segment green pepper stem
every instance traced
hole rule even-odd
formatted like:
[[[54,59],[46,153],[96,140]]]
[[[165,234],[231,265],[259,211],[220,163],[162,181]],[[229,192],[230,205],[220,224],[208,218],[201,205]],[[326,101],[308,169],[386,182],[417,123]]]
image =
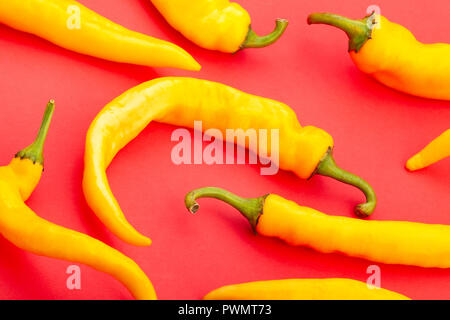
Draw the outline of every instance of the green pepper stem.
[[[338,28],[342,30],[346,33],[349,38],[349,52],[352,51],[358,52],[369,39],[371,39],[372,31],[375,24],[375,15],[374,13],[362,19],[354,20],[339,15],[327,13],[314,13],[309,15],[307,20],[308,24],[324,24],[333,26]]]
[[[335,162],[332,155],[332,150],[330,149],[320,162],[316,170],[315,174],[317,174],[330,177],[347,184],[352,185],[360,189],[364,194],[366,198],[366,203],[359,204],[355,207],[355,211],[356,215],[362,218],[368,217],[374,210],[376,206],[377,201],[375,193],[371,186],[367,182],[361,178],[338,167]]]
[[[47,105],[39,131],[37,136],[35,140],[31,145],[24,149],[18,152],[16,155],[17,158],[26,159],[30,159],[34,163],[38,163],[44,166],[43,149],[44,145],[50,124],[55,107],[55,103],[54,100],[50,100]]]
[[[195,199],[202,198],[213,198],[221,200],[238,210],[243,216],[247,218],[254,230],[255,230],[259,217],[262,213],[265,199],[268,195],[256,198],[243,198],[223,189],[214,187],[206,187],[194,190],[188,193],[185,198],[185,207],[192,213],[196,213],[199,208],[199,206]]]
[[[259,36],[254,32],[250,26],[247,36],[244,42],[241,44],[240,49],[251,48],[260,48],[268,46],[274,43],[282,36],[288,25],[288,20],[284,19],[277,19],[275,28],[272,33],[265,36]]]

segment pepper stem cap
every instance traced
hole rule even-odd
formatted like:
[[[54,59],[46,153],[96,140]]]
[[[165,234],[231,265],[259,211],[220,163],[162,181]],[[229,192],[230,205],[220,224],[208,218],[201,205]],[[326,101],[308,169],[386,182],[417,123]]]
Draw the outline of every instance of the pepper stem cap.
[[[24,149],[18,152],[15,156],[16,158],[27,159],[31,160],[35,164],[37,163],[43,166],[44,164],[43,149],[52,117],[55,107],[55,100],[50,100],[47,105],[39,131],[35,140],[31,145]]]
[[[309,15],[307,20],[308,24],[324,24],[333,26],[338,28],[342,30],[346,33],[349,38],[349,52],[352,51],[358,52],[369,39],[371,39],[373,29],[376,23],[376,16],[374,11],[373,13],[367,16],[362,19],[353,20],[339,15],[328,13],[314,13]]]

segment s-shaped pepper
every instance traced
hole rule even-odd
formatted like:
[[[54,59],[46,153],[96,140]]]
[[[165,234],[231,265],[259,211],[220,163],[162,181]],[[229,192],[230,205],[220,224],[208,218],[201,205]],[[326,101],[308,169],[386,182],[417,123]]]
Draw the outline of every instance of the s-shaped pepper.
[[[292,171],[301,178],[307,179],[316,174],[328,176],[361,189],[365,194],[367,202],[359,205],[355,209],[355,213],[364,218],[372,213],[376,205],[376,196],[369,184],[360,178],[337,167],[332,156],[333,140],[329,134],[322,130],[311,126],[302,127],[299,123],[295,112],[286,105],[276,101],[251,95],[222,84],[199,79],[171,77],[152,80],[129,90],[108,104],[97,116],[87,132],[83,186],[84,194],[89,205],[102,222],[118,237],[128,243],[141,246],[150,245],[150,240],[139,233],[127,222],[109,186],[105,171],[117,153],[141,132],[150,122],[154,121],[186,127],[193,127],[196,120],[202,120],[202,130],[219,129],[225,137],[227,129],[255,130],[259,133],[263,129],[270,133],[272,129],[279,130],[279,168]],[[255,154],[270,155],[271,142],[268,147],[261,145],[252,150]],[[235,143],[234,138],[228,142]],[[248,147],[246,140],[244,147]]]
[[[349,36],[349,52],[353,61],[360,70],[387,86],[406,93],[420,97],[444,100],[450,100],[450,44],[439,43],[433,44],[425,44],[418,42],[412,33],[401,25],[390,22],[387,18],[374,13],[360,20],[352,20],[338,15],[326,13],[313,13],[308,18],[308,24],[328,24],[341,29]]]
[[[450,268],[450,226],[446,225],[416,223],[403,221],[385,221],[363,220],[346,217],[330,216],[307,207],[300,206],[275,194],[271,194],[256,198],[244,199],[220,188],[206,187],[189,192],[185,199],[185,205],[192,214],[200,208],[195,199],[207,197],[219,199],[239,210],[243,216],[247,218],[256,233],[264,236],[278,238],[293,246],[306,246],[323,253],[339,253],[381,263],[407,265],[423,267]]]
[[[76,1],[72,0],[1,0],[0,5],[0,22],[18,30],[33,34],[64,48],[83,54],[111,61],[156,67],[170,67],[191,70],[200,70],[200,65],[183,49],[171,43],[129,30],[92,11]],[[71,18],[75,19],[72,26]]]
[[[40,180],[43,170],[43,147],[54,109],[54,102],[50,101],[46,109],[42,125],[35,142],[18,153],[8,166],[0,167],[0,234],[19,248],[35,254],[87,265],[97,270],[109,274],[124,284],[136,299],[156,299],[156,295],[151,282],[135,262],[118,251],[95,239],[86,235],[54,224],[36,215],[24,202],[28,199]]]
[[[225,0],[150,0],[153,4],[165,18],[169,24],[181,33],[187,38],[201,47],[212,50],[215,50],[227,53],[233,53],[241,49],[250,48],[259,48],[271,45],[281,37],[288,25],[288,21],[284,19],[277,19],[274,31],[268,35],[264,36],[258,36],[251,28],[251,20],[249,14],[239,4]]]

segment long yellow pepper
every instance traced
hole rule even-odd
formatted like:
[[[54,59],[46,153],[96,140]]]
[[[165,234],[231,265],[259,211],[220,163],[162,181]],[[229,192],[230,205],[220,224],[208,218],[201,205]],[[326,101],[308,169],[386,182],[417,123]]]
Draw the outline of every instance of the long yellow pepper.
[[[24,202],[28,199],[40,180],[43,170],[43,146],[54,108],[53,100],[47,107],[42,125],[37,138],[33,144],[18,153],[8,166],[0,167],[0,234],[19,248],[35,254],[87,265],[97,270],[111,275],[125,285],[136,299],[157,299],[151,282],[135,262],[118,251],[95,239],[86,235],[54,224],[43,219],[36,215]]]
[[[403,26],[391,22],[386,18],[375,13],[360,20],[353,20],[337,15],[326,13],[313,13],[308,18],[308,23],[313,24],[328,24],[339,28],[345,31],[349,38],[349,50],[352,60],[361,71],[371,76],[388,87],[416,96],[435,99],[450,100],[450,44],[439,43],[431,44],[424,44],[416,40],[413,34]]]
[[[301,127],[293,110],[286,105],[276,101],[251,95],[219,83],[189,78],[179,78],[173,77],[152,80],[129,90],[108,104],[97,116],[91,125],[87,134],[86,143],[83,188],[86,199],[89,205],[102,222],[119,238],[131,244],[144,246],[150,244],[150,240],[136,231],[127,221],[110,189],[105,171],[117,153],[143,130],[152,121],[156,121],[186,127],[193,127],[196,120],[202,120],[202,130],[214,128],[220,130],[225,138],[227,129],[258,130],[258,142],[261,128],[269,131],[273,129],[279,129],[279,168],[292,171],[301,178],[307,179],[316,174],[326,175],[357,187],[365,193],[367,202],[357,206],[355,210],[358,215],[367,216],[374,210],[376,203],[375,193],[367,182],[337,167],[330,152],[334,142],[330,135],[322,130],[311,126]],[[271,141],[267,146],[261,145],[252,152],[271,156]],[[235,143],[234,138],[230,142]]]
[[[212,50],[215,50],[227,53],[233,53],[241,49],[248,48],[258,48],[270,45],[277,41],[282,35],[287,27],[288,21],[284,19],[277,19],[274,31],[268,35],[260,37],[251,29],[251,19],[248,13],[239,4],[225,0],[150,0],[153,4],[165,18],[169,24],[181,33],[187,38],[201,47]]]
[[[369,288],[367,284],[357,280],[337,278],[329,279],[294,279],[263,281],[252,282],[225,286],[212,291],[205,296],[203,300],[411,300],[407,297],[395,292],[380,288]]]
[[[191,70],[200,70],[200,66],[186,51],[171,43],[129,30],[107,19],[85,7],[76,1],[70,0],[1,0],[0,5],[0,22],[18,30],[36,35],[64,48],[80,53],[112,61],[155,67],[170,67]]]
[[[429,166],[447,157],[450,157],[450,128],[443,133],[431,142],[423,149],[418,153],[409,159],[406,164],[407,169],[411,171],[415,171]]]
[[[186,195],[185,202],[186,206],[190,212],[194,213],[200,208],[195,199],[206,197],[219,199],[229,204],[241,212],[249,221],[256,233],[264,236],[278,238],[293,246],[306,246],[323,253],[339,253],[381,263],[407,265],[423,267],[450,268],[450,225],[426,224],[402,221],[385,221],[363,220],[345,217],[327,215],[310,208],[298,205],[277,195],[271,194],[259,198],[247,199],[242,198],[222,189],[211,187],[207,187],[192,191]]]

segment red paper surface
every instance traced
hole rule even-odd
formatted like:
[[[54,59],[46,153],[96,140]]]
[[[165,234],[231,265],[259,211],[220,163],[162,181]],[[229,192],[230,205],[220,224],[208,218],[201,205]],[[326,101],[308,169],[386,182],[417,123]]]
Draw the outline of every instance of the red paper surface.
[[[170,141],[174,126],[153,123],[119,154],[108,171],[111,186],[129,221],[153,241],[152,247],[140,248],[125,244],[110,233],[87,207],[81,188],[85,134],[92,120],[105,104],[126,90],[144,81],[163,76],[190,76],[221,82],[250,93],[282,101],[295,110],[302,124],[322,127],[335,138],[335,159],[343,167],[362,176],[372,184],[379,198],[378,208],[371,219],[386,220],[406,220],[429,223],[450,224],[450,160],[445,160],[423,171],[411,174],[404,169],[404,162],[433,138],[450,127],[450,102],[426,100],[405,95],[384,87],[357,70],[346,53],[347,41],[343,33],[326,26],[307,26],[306,17],[311,12],[330,11],[356,18],[363,17],[371,1],[353,0],[280,1],[238,0],[250,12],[254,29],[261,34],[270,32],[275,18],[288,18],[290,24],[283,38],[270,48],[250,50],[231,55],[204,50],[186,40],[170,27],[147,0],[81,0],[84,5],[129,28],[176,43],[192,54],[204,67],[199,73],[116,64],[70,52],[36,37],[0,25],[0,95],[2,102],[0,113],[0,163],[7,164],[14,153],[29,144],[36,134],[46,102],[53,97],[57,106],[45,150],[46,168],[43,179],[27,204],[40,216],[60,225],[89,234],[118,249],[135,260],[151,279],[160,299],[198,299],[211,290],[229,284],[270,279],[343,277],[365,281],[370,276],[365,272],[372,262],[330,254],[320,254],[308,249],[291,247],[279,241],[254,235],[246,221],[233,209],[215,200],[201,200],[201,208],[196,216],[187,213],[183,203],[184,194],[197,186],[220,186],[244,196],[257,196],[270,192],[330,214],[352,216],[352,207],[363,199],[358,190],[324,177],[303,181],[285,170],[274,176],[261,176],[258,165],[173,165],[170,155],[175,142]],[[81,290],[69,290],[66,286],[68,262],[33,255],[20,250],[2,238],[0,242],[0,299],[132,299],[127,289],[111,277],[81,265]],[[401,0],[378,0],[382,15],[409,28],[423,42],[450,42],[447,19],[450,6],[448,0],[419,1]],[[450,270],[445,270],[377,264],[381,269],[381,286],[417,299],[450,299]]]

